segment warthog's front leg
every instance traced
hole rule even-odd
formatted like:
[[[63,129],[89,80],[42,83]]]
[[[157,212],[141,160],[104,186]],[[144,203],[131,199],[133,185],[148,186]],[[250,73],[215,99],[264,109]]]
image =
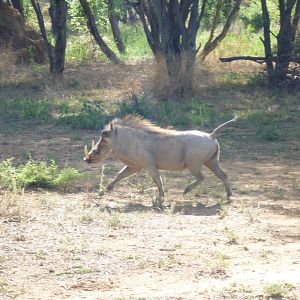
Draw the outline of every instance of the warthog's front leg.
[[[183,193],[184,194],[188,193],[189,192],[203,181],[204,178],[202,176],[198,178],[193,182],[186,187]]]
[[[127,166],[125,166],[116,176],[112,182],[108,185],[107,190],[108,191],[114,190],[113,189],[115,184],[121,180],[130,176],[134,174],[135,173],[139,172],[142,169],[138,169]]]
[[[163,185],[162,184],[161,178],[159,172],[156,168],[152,167],[151,168],[147,168],[147,172],[148,171],[150,175],[153,179],[159,190],[159,197],[162,198],[164,197]]]

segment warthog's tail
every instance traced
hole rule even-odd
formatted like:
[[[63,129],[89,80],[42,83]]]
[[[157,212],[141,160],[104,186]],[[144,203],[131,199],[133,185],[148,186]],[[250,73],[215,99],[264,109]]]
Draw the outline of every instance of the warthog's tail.
[[[215,138],[218,134],[219,132],[232,123],[236,122],[238,118],[239,117],[235,117],[235,118],[224,123],[219,126],[213,130],[213,132],[209,135],[213,138]]]

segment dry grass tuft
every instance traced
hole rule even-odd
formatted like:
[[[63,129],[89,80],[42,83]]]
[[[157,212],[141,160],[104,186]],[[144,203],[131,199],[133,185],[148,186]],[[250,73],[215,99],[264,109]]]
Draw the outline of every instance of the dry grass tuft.
[[[1,48],[0,51],[1,51],[0,70],[1,75],[0,76],[4,78],[4,77],[9,76],[8,74],[13,72],[14,71],[16,67],[15,65],[16,61],[16,57],[15,56],[10,50],[5,48]]]
[[[2,198],[0,202],[0,217],[5,219],[9,221],[18,221],[21,219],[22,215],[21,203],[23,200],[23,195],[18,195],[15,193],[7,191],[4,191],[0,198]]]

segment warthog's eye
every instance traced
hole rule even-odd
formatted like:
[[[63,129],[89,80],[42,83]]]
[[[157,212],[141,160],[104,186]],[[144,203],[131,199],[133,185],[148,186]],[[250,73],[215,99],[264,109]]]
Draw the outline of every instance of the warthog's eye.
[[[102,132],[102,137],[109,137],[111,134],[111,130],[107,129],[104,129]]]
[[[98,154],[100,151],[97,147],[95,147],[92,152]]]

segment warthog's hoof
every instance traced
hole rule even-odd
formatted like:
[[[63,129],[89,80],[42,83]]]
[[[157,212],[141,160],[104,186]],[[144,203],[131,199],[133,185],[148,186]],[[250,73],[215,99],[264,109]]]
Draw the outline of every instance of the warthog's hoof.
[[[186,193],[190,192],[190,188],[185,188],[184,192],[183,190],[183,195],[188,194]]]
[[[227,195],[227,204],[230,204],[232,202],[231,195],[232,197],[232,193],[228,194]]]
[[[110,184],[109,184],[106,189],[108,193],[109,192],[112,191],[114,189],[114,185]]]

